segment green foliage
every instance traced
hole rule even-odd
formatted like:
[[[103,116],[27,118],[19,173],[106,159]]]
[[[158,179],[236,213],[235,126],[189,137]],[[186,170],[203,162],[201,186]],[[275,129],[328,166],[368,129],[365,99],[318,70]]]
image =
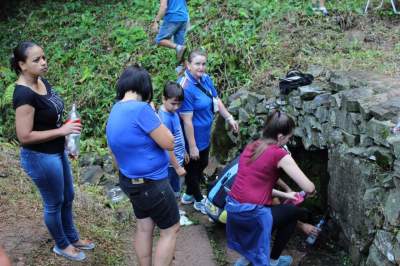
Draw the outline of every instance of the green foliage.
[[[138,63],[148,69],[152,75],[155,91],[155,101],[160,102],[161,87],[168,80],[176,80],[175,52],[171,49],[157,48],[154,44],[154,34],[150,32],[150,24],[157,11],[159,1],[128,0],[120,1],[43,1],[38,5],[34,5],[28,0],[16,2],[14,9],[19,11],[0,23],[0,112],[0,137],[14,139],[14,114],[11,101],[13,84],[17,77],[8,68],[8,59],[13,47],[21,40],[33,40],[43,46],[49,60],[50,71],[46,77],[64,99],[67,111],[74,100],[77,104],[84,124],[83,137],[83,150],[105,148],[104,133],[106,121],[115,96],[115,83],[123,68],[130,63]],[[326,4],[332,14],[341,14],[325,18],[312,13],[310,1],[257,0],[253,1],[189,0],[191,24],[187,37],[188,48],[203,47],[209,54],[208,69],[223,97],[241,88],[251,89],[264,89],[263,73],[268,73],[272,83],[292,66],[305,67],[312,62],[330,67],[347,69],[354,67],[392,73],[398,69],[398,57],[380,48],[366,48],[360,43],[347,41],[342,25],[353,26],[353,19],[360,20],[364,1],[331,1]],[[386,33],[383,28],[382,39],[389,36],[395,43],[399,35],[392,31]],[[396,45],[393,50],[398,52],[400,46]]]

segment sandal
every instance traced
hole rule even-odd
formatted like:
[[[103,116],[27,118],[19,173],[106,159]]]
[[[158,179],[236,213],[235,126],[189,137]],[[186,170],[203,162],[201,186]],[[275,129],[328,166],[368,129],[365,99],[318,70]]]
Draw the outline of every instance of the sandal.
[[[61,249],[56,246],[54,246],[53,251],[55,253],[58,255],[62,256],[70,260],[75,261],[81,261],[85,260],[86,256],[84,252],[80,251],[75,255],[71,255],[67,253]]]

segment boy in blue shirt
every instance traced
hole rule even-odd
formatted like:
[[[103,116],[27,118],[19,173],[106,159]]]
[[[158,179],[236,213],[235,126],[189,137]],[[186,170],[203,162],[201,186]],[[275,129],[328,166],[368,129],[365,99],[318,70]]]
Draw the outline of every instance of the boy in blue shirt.
[[[184,98],[184,94],[183,90],[181,86],[175,82],[170,81],[164,86],[163,97],[163,104],[159,110],[159,115],[161,120],[166,127],[170,130],[174,137],[174,151],[169,151],[170,161],[170,165],[168,169],[168,174],[170,181],[171,186],[177,197],[179,198],[180,194],[180,177],[186,175],[186,171],[182,165],[183,165],[185,158],[185,142],[182,129],[180,124],[180,120],[178,115],[176,111],[181,105]]]
[[[152,25],[152,29],[154,32],[158,32],[155,41],[158,45],[170,48],[176,50],[177,61],[181,64],[186,47],[184,46],[185,40],[185,36],[189,19],[188,9],[187,7],[186,0],[160,0],[160,5],[159,10],[154,20]],[[163,22],[159,29],[159,23],[162,18]],[[173,36],[173,41],[170,40]]]

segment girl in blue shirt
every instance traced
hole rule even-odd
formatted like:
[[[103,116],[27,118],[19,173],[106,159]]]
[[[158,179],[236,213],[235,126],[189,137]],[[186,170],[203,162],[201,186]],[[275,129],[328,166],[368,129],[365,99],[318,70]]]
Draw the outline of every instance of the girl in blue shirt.
[[[194,203],[194,208],[199,211],[205,214],[205,207],[203,197],[200,190],[200,181],[203,175],[203,170],[207,167],[209,153],[212,123],[214,118],[214,114],[218,111],[222,117],[226,120],[234,132],[238,132],[239,129],[238,124],[218,97],[217,92],[209,75],[206,74],[206,65],[207,57],[204,51],[198,50],[194,50],[189,55],[186,63],[187,67],[183,77],[178,80],[184,91],[184,100],[181,107],[178,111],[183,122],[183,128],[190,157],[190,162],[184,166],[187,172],[185,178],[186,190],[181,199],[182,204],[189,204]]]

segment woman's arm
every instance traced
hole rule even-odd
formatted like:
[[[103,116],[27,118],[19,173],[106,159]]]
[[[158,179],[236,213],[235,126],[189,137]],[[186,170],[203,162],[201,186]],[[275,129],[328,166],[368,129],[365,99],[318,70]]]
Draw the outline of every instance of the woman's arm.
[[[275,189],[273,189],[272,192],[272,197],[278,197],[288,199],[295,200],[296,198],[296,192],[285,192]]]
[[[222,99],[218,99],[218,109],[220,114],[230,126],[232,130],[236,133],[239,131],[239,126],[238,124],[233,117],[229,112],[221,100]]]
[[[299,185],[302,190],[303,190],[307,193],[312,193],[315,191],[315,187],[313,183],[308,179],[298,166],[294,160],[291,155],[288,154],[281,159],[278,164],[278,167],[283,169],[288,175],[291,178]]]
[[[173,151],[174,147],[174,139],[172,134],[168,128],[162,124],[160,124],[160,126],[155,129],[150,133],[150,137],[163,149],[165,149],[169,151]]]
[[[279,186],[287,192],[292,192],[292,190],[280,177],[277,181],[278,186]]]
[[[80,123],[71,123],[65,124],[61,127],[56,129],[40,131],[33,131],[33,127],[35,110],[32,106],[26,104],[20,106],[16,109],[15,120],[16,129],[17,137],[21,144],[25,145],[30,144],[42,143],[45,142],[74,133],[80,133],[82,127]]]
[[[180,116],[182,118],[184,126],[184,130],[186,138],[188,142],[189,148],[189,154],[191,159],[197,160],[199,157],[199,151],[197,147],[194,135],[194,129],[192,120],[193,116],[193,113],[181,113]]]

